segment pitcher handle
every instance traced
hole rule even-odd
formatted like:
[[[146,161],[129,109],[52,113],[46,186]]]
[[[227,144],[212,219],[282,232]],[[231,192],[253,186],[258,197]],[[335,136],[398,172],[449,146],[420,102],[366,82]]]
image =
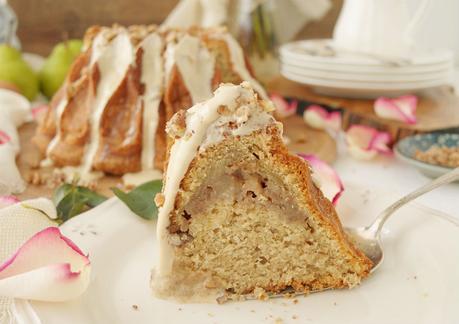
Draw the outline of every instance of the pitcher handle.
[[[423,0],[416,10],[405,31],[405,36],[408,40],[410,39],[412,35],[414,30],[422,19],[431,0]]]

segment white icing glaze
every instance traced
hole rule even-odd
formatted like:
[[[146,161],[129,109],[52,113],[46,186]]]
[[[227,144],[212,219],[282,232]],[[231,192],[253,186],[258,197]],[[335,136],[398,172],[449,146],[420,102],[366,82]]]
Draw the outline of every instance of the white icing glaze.
[[[56,108],[56,134],[49,144],[47,148],[46,156],[47,158],[40,163],[44,167],[54,165],[50,157],[50,153],[56,146],[60,139],[61,119],[66,107],[68,103],[68,98],[66,94],[61,100]],[[108,41],[106,36],[107,30],[103,29],[103,30],[99,32],[93,40],[92,51],[89,65],[91,68],[96,61],[97,61],[104,49],[107,45]]]
[[[244,115],[238,118],[234,118],[234,116],[222,116],[215,122],[209,126],[205,139],[200,146],[199,151],[202,152],[208,147],[221,141],[227,136],[241,136],[249,134],[256,130],[261,128],[266,125],[275,122],[275,121],[272,115],[264,111],[257,111],[253,112],[247,112],[247,115]],[[232,121],[238,127],[234,128],[229,128],[228,126]]]
[[[103,29],[96,35],[93,41],[91,48],[92,51],[91,54],[89,66],[92,67],[98,60],[102,54],[103,54],[107,47],[109,42],[108,39],[108,31],[107,29]]]
[[[212,80],[214,76],[215,58],[201,42],[199,38],[185,34],[175,46],[168,46],[168,50],[166,52],[167,69],[170,74],[172,61],[177,66],[184,83],[192,98],[193,104],[209,99],[212,95]]]
[[[145,170],[140,172],[134,173],[128,173],[122,176],[123,184],[126,186],[131,187],[135,187],[152,180],[161,180],[162,178],[162,172],[158,170],[154,169],[150,170]]]
[[[55,147],[59,141],[60,140],[61,120],[64,111],[67,106],[68,101],[67,96],[66,96],[61,99],[61,100],[56,108],[56,122],[57,120],[56,129],[56,134],[49,144],[47,148],[46,155],[47,158],[43,161],[42,162],[43,166],[49,165],[53,164],[51,159],[50,158],[50,153]]]
[[[164,53],[165,61],[164,59],[165,64],[164,68],[165,74],[165,83],[166,85],[169,81],[171,75],[172,69],[175,63],[175,49],[176,45],[174,42],[171,42],[167,43],[166,48]]]
[[[247,68],[245,60],[244,54],[241,47],[235,39],[228,33],[225,33],[221,35],[212,36],[218,39],[224,40],[228,47],[229,48],[232,66],[235,72],[245,81],[250,82],[255,91],[265,100],[269,100],[268,96],[266,92],[262,86],[253,78]]]
[[[144,50],[141,80],[145,87],[145,94],[139,99],[144,103],[141,162],[142,170],[152,170],[155,156],[155,139],[158,122],[158,111],[161,100],[163,80],[169,78],[172,67],[176,64],[194,104],[212,97],[212,79],[214,75],[215,57],[204,45],[199,38],[186,34],[180,37],[177,43],[171,42],[167,44],[163,59],[163,41],[158,34],[153,33],[148,36],[139,45]],[[102,173],[91,172],[93,161],[99,145],[99,130],[100,120],[109,99],[122,80],[130,64],[135,64],[134,49],[126,29],[120,27],[115,34],[109,29],[104,29],[93,39],[90,67],[97,64],[100,71],[100,80],[97,86],[96,96],[90,117],[90,137],[86,146],[81,166],[71,169],[87,182],[102,176]],[[211,36],[225,41],[229,49],[233,68],[241,78],[250,82],[252,86],[262,97],[267,98],[264,89],[251,76],[246,66],[242,50],[237,42],[228,34]],[[47,149],[47,155],[48,159],[43,161],[44,166],[49,160],[49,154],[58,142],[60,138],[60,120],[69,100],[65,96],[56,109],[57,119],[57,132]],[[207,136],[203,147],[218,142],[223,133]],[[244,128],[237,128],[232,135],[242,135],[245,128],[247,132],[258,127],[256,123],[252,125],[248,123]],[[69,173],[70,169],[66,169],[64,173]],[[117,35],[111,40],[110,35]],[[217,132],[215,127],[211,127]]]
[[[94,178],[90,175],[93,162],[99,143],[99,132],[100,120],[108,101],[125,76],[129,66],[134,61],[134,55],[132,45],[128,34],[125,30],[121,30],[108,44],[99,48],[96,43],[93,49],[93,55],[97,60],[93,62],[98,66],[100,73],[100,80],[97,86],[95,99],[94,100],[93,110],[90,117],[90,137],[83,156],[80,175],[83,180],[86,178]]]
[[[158,34],[151,34],[144,39],[140,45],[143,49],[142,68],[141,82],[145,85],[145,93],[141,99],[143,102],[143,117],[142,140],[142,147],[141,162],[142,170],[148,170],[153,169],[154,158],[155,154],[155,140],[159,115],[158,111],[161,100],[163,77],[163,63],[162,56],[163,42],[161,38]]]
[[[276,121],[258,106],[256,96],[247,81],[238,86],[230,84],[221,85],[216,91],[214,97],[205,102],[197,104],[188,110],[186,114],[186,128],[185,135],[175,141],[170,151],[169,161],[166,173],[163,191],[165,201],[159,212],[157,230],[159,253],[159,264],[156,270],[155,286],[161,286],[161,279],[167,277],[172,269],[173,257],[173,248],[168,241],[169,237],[168,229],[169,223],[169,214],[173,210],[176,196],[180,188],[180,184],[188,169],[190,164],[200,149],[223,139],[223,132],[229,131],[235,135],[241,135],[248,134]],[[225,106],[231,111],[227,116],[218,112],[220,106]],[[236,121],[238,129],[233,129],[227,124],[231,121]]]

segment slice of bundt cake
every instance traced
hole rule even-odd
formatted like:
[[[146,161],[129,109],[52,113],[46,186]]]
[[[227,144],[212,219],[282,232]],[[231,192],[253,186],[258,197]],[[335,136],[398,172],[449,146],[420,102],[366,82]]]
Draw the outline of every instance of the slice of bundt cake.
[[[157,229],[159,252],[159,262],[152,275],[152,288],[158,296],[192,300],[213,296],[255,295],[259,297],[266,293],[281,293],[287,291],[302,293],[332,288],[353,287],[369,274],[372,265],[370,260],[352,245],[344,233],[334,208],[312,181],[309,165],[302,159],[289,153],[282,140],[282,126],[271,116],[272,106],[268,101],[259,100],[249,84],[245,82],[240,85],[224,84],[217,89],[212,99],[198,104],[186,111],[180,111],[168,122],[167,129],[170,140],[163,190],[154,200],[160,208]]]
[[[116,25],[112,27],[92,27],[86,32],[84,50],[72,66],[64,85],[51,101],[50,108],[38,128],[34,141],[46,157],[48,162],[64,169],[69,174],[78,173],[81,179],[93,179],[104,173],[120,175],[131,173],[151,174],[154,169],[162,169],[165,157],[166,145],[165,123],[176,112],[211,97],[212,93],[221,82],[235,82],[250,81],[261,96],[266,97],[263,88],[253,79],[241,49],[235,40],[222,28],[206,29],[194,28],[185,30],[160,28],[153,26],[132,26],[128,28]]]

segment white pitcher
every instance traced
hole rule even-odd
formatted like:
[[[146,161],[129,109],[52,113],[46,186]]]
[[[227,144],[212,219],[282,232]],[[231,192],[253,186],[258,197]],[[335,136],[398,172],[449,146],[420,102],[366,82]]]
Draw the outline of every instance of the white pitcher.
[[[343,49],[351,51],[405,58],[409,58],[414,46],[414,30],[420,21],[428,6],[430,0],[418,0],[420,3],[414,14],[410,14],[406,0],[345,0],[341,13],[335,26],[333,37],[333,43],[337,49]]]

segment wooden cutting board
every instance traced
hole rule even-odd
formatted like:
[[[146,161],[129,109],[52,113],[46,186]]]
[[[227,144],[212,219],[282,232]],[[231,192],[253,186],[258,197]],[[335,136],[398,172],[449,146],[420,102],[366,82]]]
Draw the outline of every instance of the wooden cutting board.
[[[22,126],[19,131],[21,146],[21,151],[17,161],[19,169],[24,179],[29,183],[25,192],[17,196],[22,200],[38,197],[51,197],[54,190],[58,185],[57,183],[38,184],[34,184],[42,178],[50,178],[53,171],[53,167],[43,168],[38,167],[42,158],[40,153],[31,140],[35,132],[36,123],[29,123]],[[336,159],[336,144],[332,137],[325,132],[312,129],[306,126],[301,117],[297,116],[291,116],[283,121],[284,127],[284,133],[289,140],[289,149],[293,152],[301,152],[311,154],[315,154],[322,159],[330,163]],[[107,176],[98,181],[96,190],[104,195],[111,196],[112,194],[110,188],[122,185],[120,177],[112,176]]]
[[[434,88],[421,92],[418,97],[419,101],[416,114],[418,121],[415,125],[408,125],[400,122],[379,118],[374,112],[373,105],[374,101],[366,99],[349,99],[325,96],[314,93],[311,88],[301,84],[290,81],[282,77],[277,77],[266,86],[269,90],[277,92],[283,96],[292,97],[307,101],[325,105],[335,108],[339,108],[343,110],[343,128],[345,129],[354,124],[365,124],[383,130],[388,131],[396,141],[404,137],[418,133],[430,132],[450,128],[459,127],[459,98],[450,87],[446,86]]]

